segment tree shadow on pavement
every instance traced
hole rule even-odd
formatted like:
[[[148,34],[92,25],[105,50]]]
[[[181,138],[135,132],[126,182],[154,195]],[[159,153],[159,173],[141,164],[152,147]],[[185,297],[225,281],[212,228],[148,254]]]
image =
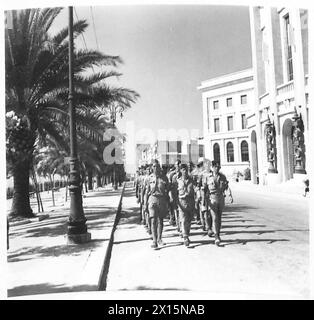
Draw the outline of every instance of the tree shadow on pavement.
[[[22,235],[27,238],[34,237],[58,237],[67,233],[67,217],[59,217],[59,219],[49,219],[36,223],[28,224],[24,226],[15,228],[10,233],[11,238]],[[115,215],[115,211],[103,211],[105,210],[95,213],[89,213],[85,214],[87,221],[87,227],[98,228],[106,227],[103,224],[108,222],[108,226],[113,226],[113,220],[112,216]],[[102,224],[98,227],[94,225]]]
[[[263,227],[267,227],[266,225],[258,224],[245,225],[241,225],[237,224],[239,225],[223,225],[221,228],[221,230],[225,229],[234,228],[248,228]]]
[[[135,190],[129,189],[125,189],[124,193],[123,198],[134,197],[135,197]]]
[[[120,217],[119,225],[132,224],[140,224],[140,220],[141,218],[140,214],[139,209],[138,207],[130,207],[132,208],[123,209],[121,213],[121,219]]]
[[[83,198],[87,198],[104,197],[113,197],[120,196],[122,191],[122,190],[117,191],[109,190],[101,190],[99,191],[90,191],[87,193],[83,194]]]
[[[118,291],[140,290],[149,290],[156,291],[154,290],[163,291],[191,291],[185,288],[157,288],[145,286],[136,286],[138,287],[127,289],[128,288],[121,289]]]
[[[240,245],[245,245],[249,243],[256,242],[260,242],[268,244],[272,244],[276,242],[286,242],[291,240],[285,239],[253,239],[249,238],[251,239],[238,239],[226,240],[222,240],[220,245],[218,246],[220,247],[224,247],[230,245],[237,245],[242,244]],[[192,246],[190,244],[190,248],[194,248],[200,246],[207,245],[211,244],[214,245],[214,240],[206,240],[202,241],[194,241],[198,243]],[[192,240],[191,243],[194,243]]]
[[[53,293],[72,292],[93,291],[97,291],[97,288],[98,289],[96,285],[85,285],[69,286],[65,286],[65,284],[55,285],[54,285],[50,283],[38,283],[40,284],[31,285],[27,285],[15,287],[11,289],[8,289],[8,297],[12,297],[28,295],[46,294]]]
[[[27,247],[21,248],[11,253],[9,253],[7,259],[9,263],[30,260],[35,258],[36,259],[43,257],[58,257],[64,255],[78,256],[82,252],[88,250],[92,250],[100,246],[104,241],[108,241],[110,239],[92,239],[90,242],[78,245],[66,245],[68,244],[46,247],[41,246],[31,247]]]
[[[113,242],[114,246],[116,244],[133,243],[134,242],[147,241],[152,239],[149,237],[145,237],[147,238],[142,238],[132,239],[120,241],[115,241]]]
[[[233,212],[241,212],[243,213],[249,210],[255,210],[259,208],[255,207],[239,204],[227,204],[224,209],[224,213]]]

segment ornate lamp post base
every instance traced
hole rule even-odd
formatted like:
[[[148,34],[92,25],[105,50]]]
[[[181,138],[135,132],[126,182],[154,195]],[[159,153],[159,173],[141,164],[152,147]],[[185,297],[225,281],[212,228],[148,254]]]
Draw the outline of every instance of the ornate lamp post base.
[[[298,166],[296,166],[295,169],[295,173],[298,174],[306,174],[306,170],[302,167],[302,165]]]
[[[69,234],[65,235],[65,237],[68,245],[69,244],[80,244],[89,242],[91,239],[91,234],[88,232],[81,234]]]
[[[268,173],[278,173],[278,171],[272,166],[271,165],[268,169]]]

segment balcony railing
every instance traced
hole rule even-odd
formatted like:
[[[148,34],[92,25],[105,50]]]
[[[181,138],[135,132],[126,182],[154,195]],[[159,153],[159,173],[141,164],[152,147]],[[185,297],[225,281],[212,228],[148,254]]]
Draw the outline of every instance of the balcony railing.
[[[288,81],[290,82],[277,86],[277,95],[281,95],[286,93],[288,92],[292,92],[294,89],[294,82],[292,81]]]

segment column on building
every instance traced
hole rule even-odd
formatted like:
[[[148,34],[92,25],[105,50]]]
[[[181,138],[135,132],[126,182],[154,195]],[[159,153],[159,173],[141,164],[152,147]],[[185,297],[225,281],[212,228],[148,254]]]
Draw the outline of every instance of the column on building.
[[[259,110],[260,101],[258,97],[265,93],[265,78],[263,62],[263,50],[262,35],[260,30],[261,20],[260,11],[258,7],[254,7],[250,6],[250,12],[251,42],[252,54],[253,80],[254,84],[254,95],[253,108],[255,115],[255,126],[251,132],[251,136],[255,131],[256,136],[257,162],[251,161],[250,168],[252,173],[255,171],[254,168],[257,167],[257,174],[254,178],[252,182],[257,183],[257,175],[259,178],[259,183],[262,183],[262,179],[265,174],[264,169],[264,162],[262,150],[263,141],[261,121],[261,114]],[[251,144],[251,138],[250,141]]]

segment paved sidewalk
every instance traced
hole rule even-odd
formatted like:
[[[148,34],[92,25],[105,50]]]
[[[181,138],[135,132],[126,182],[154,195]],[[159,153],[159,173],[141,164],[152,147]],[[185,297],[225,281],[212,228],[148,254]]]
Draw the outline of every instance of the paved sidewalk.
[[[69,214],[69,200],[64,204],[64,189],[56,193],[56,206],[52,208],[52,204],[47,195],[43,195],[45,213],[49,213],[49,218],[41,221],[24,223],[10,226],[10,247],[8,251],[7,285],[9,297],[40,294],[82,291],[96,291],[106,252],[121,193],[121,188],[114,192],[110,186],[107,188],[100,188],[96,191],[86,193],[83,198],[84,212],[87,219],[88,230],[91,234],[91,241],[85,244],[77,245],[67,245],[65,237],[66,231],[66,224]],[[31,204],[36,204],[36,198]]]

